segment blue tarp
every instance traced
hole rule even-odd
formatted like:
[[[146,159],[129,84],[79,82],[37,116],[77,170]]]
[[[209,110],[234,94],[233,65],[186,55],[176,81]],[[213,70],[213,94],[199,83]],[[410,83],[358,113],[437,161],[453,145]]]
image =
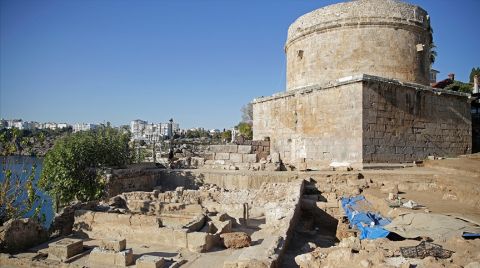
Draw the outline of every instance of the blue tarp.
[[[364,196],[360,195],[353,197],[345,197],[341,199],[342,206],[346,213],[352,228],[357,228],[360,232],[360,239],[372,239],[383,238],[387,236],[390,232],[384,229],[383,227],[391,222],[389,219],[383,217],[378,213],[374,213],[371,204],[366,200]]]
[[[473,239],[480,238],[480,233],[476,233],[464,232],[462,236],[463,238],[468,239]]]

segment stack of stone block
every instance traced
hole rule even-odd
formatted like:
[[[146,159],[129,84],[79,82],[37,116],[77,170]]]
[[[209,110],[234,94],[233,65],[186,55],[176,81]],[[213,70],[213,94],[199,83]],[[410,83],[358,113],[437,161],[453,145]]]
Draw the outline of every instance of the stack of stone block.
[[[73,257],[83,252],[83,240],[79,239],[65,238],[49,244],[48,251],[48,259],[57,260],[63,262],[67,261]]]
[[[235,139],[235,144],[240,145],[247,145],[252,146],[252,153],[254,153],[257,155],[257,159],[259,160],[263,158],[267,158],[270,153],[270,142],[268,139],[264,140],[247,140],[242,137],[237,137],[236,141]]]
[[[116,266],[125,267],[133,264],[134,258],[133,254],[132,249],[126,249],[126,239],[121,239],[117,240],[113,239],[111,240],[102,240],[99,246],[93,249],[90,254],[88,260],[90,265]]]
[[[210,148],[209,153],[205,154],[207,159],[205,163],[207,165],[233,165],[237,166],[240,164],[256,163],[258,159],[257,158],[257,154],[254,153],[254,149],[252,145],[242,145],[230,144],[228,145],[211,145]]]

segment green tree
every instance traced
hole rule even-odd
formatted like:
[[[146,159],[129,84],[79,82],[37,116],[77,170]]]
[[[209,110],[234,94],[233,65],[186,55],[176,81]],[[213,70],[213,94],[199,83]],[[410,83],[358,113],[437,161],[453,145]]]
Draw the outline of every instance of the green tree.
[[[209,132],[205,130],[201,129],[198,129],[194,130],[187,130],[186,134],[185,135],[186,138],[196,138],[209,137]]]
[[[243,122],[242,122],[238,124],[237,127],[239,131],[240,135],[247,139],[253,139],[253,132],[252,127],[250,124]]]
[[[43,143],[45,140],[45,133],[43,132],[39,132],[37,138],[38,142]]]
[[[476,67],[478,68],[472,68],[469,78],[470,83],[471,83],[475,82],[473,80],[475,75],[477,75],[480,79],[480,67]]]
[[[2,171],[3,180],[0,189],[0,227],[5,222],[11,219],[16,219],[24,217],[28,212],[33,211],[32,217],[40,222],[45,222],[45,215],[40,213],[42,207],[44,203],[39,194],[37,184],[35,178],[36,164],[32,164],[30,170],[22,169],[9,168],[10,165],[5,158],[2,164]]]
[[[230,141],[232,138],[232,132],[231,130],[227,130],[221,133],[221,138],[226,141]]]
[[[22,133],[19,129],[15,128],[10,128],[12,129],[5,129],[1,130],[0,137],[0,141],[2,149],[1,155],[11,155],[15,153],[15,152],[19,152],[21,148],[20,143],[22,139]]]
[[[121,167],[130,163],[131,159],[130,151],[128,144],[130,135],[108,127],[104,127],[93,131],[83,131],[72,134],[58,140],[53,147],[47,154],[44,160],[42,173],[40,178],[39,185],[55,199],[58,210],[58,205],[66,204],[74,200],[84,201],[100,199],[104,192],[104,182],[102,179],[102,172],[108,167]]]
[[[468,83],[464,83],[460,81],[455,80],[454,82],[446,87],[445,86],[445,90],[458,91],[458,92],[471,93],[473,88],[472,89],[472,85]]]
[[[142,145],[134,140],[130,143],[131,153],[131,162],[134,163],[141,163],[145,161],[145,157],[147,156],[145,148],[141,148]],[[144,146],[145,144],[145,143],[142,139]]]

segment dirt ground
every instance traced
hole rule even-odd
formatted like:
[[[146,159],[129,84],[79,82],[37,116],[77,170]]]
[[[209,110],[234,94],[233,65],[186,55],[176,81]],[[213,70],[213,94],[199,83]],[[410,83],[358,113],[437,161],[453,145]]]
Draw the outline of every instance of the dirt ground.
[[[352,235],[352,240],[339,238],[337,231],[324,222],[337,220],[339,212],[334,209],[329,211],[329,215],[312,215],[311,210],[302,210],[303,214],[300,223],[295,229],[295,233],[283,260],[281,267],[480,267],[480,239],[466,240],[460,237],[433,239],[426,237],[415,239],[405,239],[393,236],[388,238],[361,241],[354,237],[356,233],[353,229],[343,234],[347,236]],[[361,192],[372,205],[374,210],[391,219],[405,213],[429,213],[455,216],[474,224],[480,225],[480,159],[478,155],[453,159],[431,160],[425,161],[421,166],[402,168],[398,169],[388,165],[383,169],[365,170],[361,172],[362,179],[366,180],[365,187],[361,187]],[[445,249],[456,252],[449,258],[445,259],[430,257],[423,259],[408,259],[401,256],[400,247],[416,246],[423,240],[440,245]],[[330,179],[324,180],[321,175],[313,176],[313,172],[311,177],[316,179],[316,186],[321,194],[325,195],[323,191],[332,187],[323,187],[323,183],[331,183],[333,187],[332,191],[339,193],[337,190],[342,188],[343,178],[334,174],[325,175]],[[398,197],[404,201],[413,200],[421,206],[416,209],[389,207],[388,194],[393,189],[398,189]],[[304,231],[304,223],[313,220],[313,224],[308,231]],[[300,261],[295,261],[300,254],[304,254]],[[340,194],[348,195],[346,191]],[[337,228],[345,225],[339,224]]]

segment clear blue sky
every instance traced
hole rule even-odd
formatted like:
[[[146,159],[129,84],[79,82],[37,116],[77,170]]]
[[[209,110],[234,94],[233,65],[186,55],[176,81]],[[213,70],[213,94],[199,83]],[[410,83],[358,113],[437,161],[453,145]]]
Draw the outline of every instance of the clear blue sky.
[[[111,121],[114,125],[125,124],[137,118],[155,122],[167,121],[171,116],[184,127],[224,128],[234,126],[240,119],[240,107],[257,96],[267,96],[285,89],[285,58],[283,49],[288,27],[299,16],[314,9],[341,1],[327,0],[156,0],[131,1],[117,0],[0,0],[0,117],[39,121],[76,122],[96,122]],[[466,81],[472,67],[480,66],[478,25],[480,20],[480,0],[410,0],[426,9],[431,14],[438,59],[434,67],[441,71],[439,79],[451,72],[457,73],[457,79]]]

